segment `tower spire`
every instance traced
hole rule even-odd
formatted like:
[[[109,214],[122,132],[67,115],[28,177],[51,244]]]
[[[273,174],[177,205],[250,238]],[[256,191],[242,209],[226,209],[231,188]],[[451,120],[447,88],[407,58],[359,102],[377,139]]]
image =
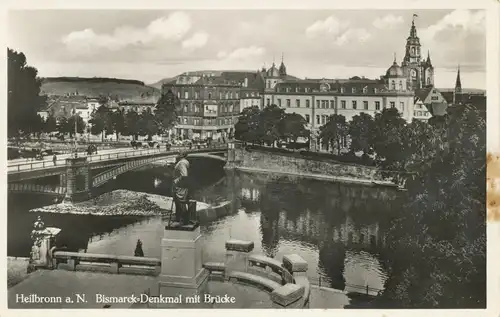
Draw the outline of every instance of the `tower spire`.
[[[284,61],[284,54],[282,51],[281,62],[282,64]]]
[[[459,99],[457,95],[462,94],[462,90],[460,74],[460,65],[459,63],[457,71],[457,75],[455,87],[453,97],[453,103],[455,104],[459,103]]]
[[[397,64],[396,57],[396,52],[394,52],[393,55],[394,55],[394,59],[393,64],[396,65]]]
[[[455,87],[455,92],[457,93],[461,93],[462,91],[461,79],[460,74],[460,65],[459,63],[457,71],[457,75]]]
[[[411,30],[410,31],[410,37],[412,38],[416,38],[417,36],[417,34],[415,24],[415,17],[419,17],[418,16],[417,14],[413,14]]]

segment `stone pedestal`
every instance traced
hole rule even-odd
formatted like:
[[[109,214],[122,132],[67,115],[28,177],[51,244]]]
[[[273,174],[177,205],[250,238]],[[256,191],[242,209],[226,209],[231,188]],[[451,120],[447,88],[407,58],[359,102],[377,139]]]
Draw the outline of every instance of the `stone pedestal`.
[[[192,298],[198,296],[203,297],[205,293],[208,293],[208,279],[209,273],[206,269],[202,267],[202,244],[199,224],[171,227],[165,227],[164,236],[161,243],[162,250],[161,257],[161,274],[159,278],[158,291],[161,296],[170,297],[182,296],[183,300],[181,305],[175,305],[176,308],[184,307],[201,308],[204,303],[190,303],[187,297]]]
[[[254,248],[254,243],[251,241],[246,241],[233,239],[226,242],[226,260],[225,258],[226,275],[227,275],[234,271],[247,272],[248,266],[248,258],[250,253]]]
[[[79,157],[75,158],[66,158],[66,175],[65,179],[66,187],[66,194],[64,198],[64,202],[74,202],[85,201],[91,198],[92,180],[90,173],[90,168],[87,163],[87,157]]]

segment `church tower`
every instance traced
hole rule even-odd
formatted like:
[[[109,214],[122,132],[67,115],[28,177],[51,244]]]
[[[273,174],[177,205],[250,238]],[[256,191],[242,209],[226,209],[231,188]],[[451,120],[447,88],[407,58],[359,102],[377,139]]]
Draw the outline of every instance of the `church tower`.
[[[279,68],[279,73],[280,77],[286,77],[287,73],[286,70],[286,66],[284,64],[283,52],[282,55],[281,64]]]
[[[402,64],[403,69],[407,78],[408,88],[414,90],[422,88],[422,77],[421,52],[421,46],[419,38],[417,35],[417,31],[415,26],[414,19],[417,16],[414,14],[410,31],[410,35],[407,39],[406,45],[405,54]]]
[[[427,59],[423,62],[422,63],[423,72],[422,79],[422,85],[423,87],[432,86],[434,85],[434,70],[430,57],[430,52],[428,51]]]
[[[462,92],[462,88],[460,74],[460,66],[458,66],[456,81],[453,98],[453,103],[455,104],[459,103]]]

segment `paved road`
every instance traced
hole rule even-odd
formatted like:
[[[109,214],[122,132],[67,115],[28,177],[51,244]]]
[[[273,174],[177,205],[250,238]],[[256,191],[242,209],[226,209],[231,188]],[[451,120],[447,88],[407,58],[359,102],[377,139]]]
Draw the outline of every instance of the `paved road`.
[[[88,155],[84,152],[79,152],[78,157],[87,157],[89,162],[103,161],[112,159],[130,157],[164,152],[166,151],[165,147],[158,149],[154,148],[142,149],[123,148],[104,150],[98,151],[98,154]],[[43,160],[25,159],[8,160],[8,173],[29,170],[37,170],[47,168],[52,168],[55,166],[61,166],[65,165],[65,160],[75,154],[64,154],[57,156],[57,160],[54,165],[52,156],[46,156]],[[188,149],[185,147],[172,147],[169,151],[174,151],[182,149]]]

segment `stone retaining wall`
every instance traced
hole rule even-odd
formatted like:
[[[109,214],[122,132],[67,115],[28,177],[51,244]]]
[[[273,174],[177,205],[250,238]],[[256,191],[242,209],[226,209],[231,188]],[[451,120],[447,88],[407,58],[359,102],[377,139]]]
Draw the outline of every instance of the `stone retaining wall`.
[[[231,167],[243,170],[261,172],[267,172],[293,174],[305,177],[328,179],[348,182],[372,184],[373,181],[382,182],[387,182],[387,185],[391,185],[391,182],[384,180],[380,171],[375,167],[366,166],[336,162],[323,159],[303,158],[298,154],[289,155],[279,153],[267,152],[260,150],[249,150],[241,148],[235,150],[235,158],[234,163]]]

